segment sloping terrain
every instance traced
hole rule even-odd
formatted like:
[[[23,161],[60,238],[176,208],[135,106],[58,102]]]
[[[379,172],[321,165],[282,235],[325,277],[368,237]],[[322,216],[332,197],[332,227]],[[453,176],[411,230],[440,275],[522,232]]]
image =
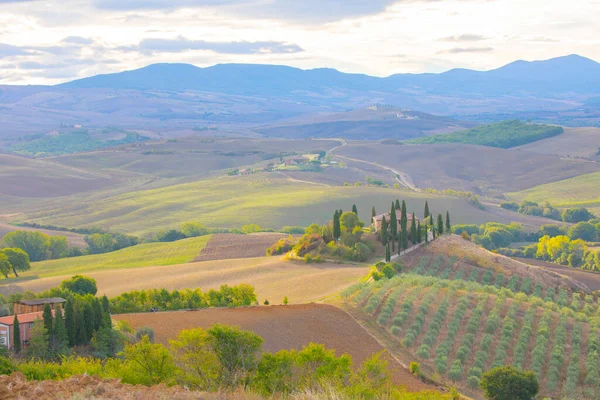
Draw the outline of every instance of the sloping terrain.
[[[600,156],[598,153],[600,146],[600,128],[590,127],[581,127],[579,128],[564,128],[564,134],[538,141],[534,143],[524,145],[516,148],[529,152],[545,154],[553,154],[563,156],[589,158],[600,162]]]
[[[535,185],[573,177],[592,172],[600,171],[600,165],[580,160],[566,160],[554,155],[535,154],[511,149],[502,149],[460,144],[408,145],[391,145],[353,142],[336,150],[333,154],[344,160],[344,157],[378,163],[408,173],[418,187],[424,188],[464,190],[493,195],[530,188]]]
[[[586,285],[590,290],[595,291],[600,290],[600,273],[573,268],[568,267],[548,262],[542,260],[522,258],[517,258],[518,261],[530,265],[534,265],[562,275],[567,276]]]
[[[114,319],[127,321],[135,327],[149,326],[154,329],[157,341],[166,343],[167,339],[174,338],[180,330],[198,327],[207,328],[216,323],[235,325],[254,332],[265,339],[263,350],[271,352],[287,349],[299,349],[311,343],[325,344],[326,348],[335,349],[338,356],[344,353],[351,355],[356,366],[372,355],[385,349],[373,337],[345,312],[335,307],[327,305],[311,304],[310,305],[255,307],[236,309],[209,309],[196,311],[114,315]],[[437,389],[424,383],[413,375],[393,358],[386,354],[384,356],[389,361],[394,383],[405,385],[410,391]]]
[[[214,234],[200,253],[194,260],[195,262],[215,260],[260,257],[264,257],[268,248],[280,239],[288,236],[287,234],[275,233],[267,233],[258,233],[249,235],[229,234]]]

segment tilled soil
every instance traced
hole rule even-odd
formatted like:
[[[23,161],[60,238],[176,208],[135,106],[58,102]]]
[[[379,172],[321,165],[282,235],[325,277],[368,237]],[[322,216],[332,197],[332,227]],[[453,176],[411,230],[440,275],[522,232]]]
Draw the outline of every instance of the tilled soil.
[[[535,259],[517,258],[517,260],[530,265],[534,265],[569,277],[586,285],[592,291],[600,290],[600,274],[598,273],[572,268]]]
[[[265,341],[263,347],[264,351],[273,352],[285,349],[299,349],[311,343],[323,344],[330,349],[335,349],[338,355],[346,353],[352,356],[354,363],[358,365],[375,353],[382,351],[385,348],[347,313],[333,306],[318,304],[305,304],[307,305],[270,306],[229,309],[209,309],[197,311],[168,312],[114,315],[114,319],[128,321],[133,327],[148,326],[153,327],[157,342],[167,343],[167,339],[175,337],[180,330],[198,327],[207,328],[216,323],[235,325],[260,335]],[[435,389],[414,376],[391,356],[386,353],[394,383],[406,386],[408,390],[415,391]]]
[[[268,248],[280,239],[288,236],[287,234],[277,233],[258,233],[249,235],[231,234],[214,234],[208,243],[194,260],[194,262],[227,259],[233,259],[259,257],[264,257]]]

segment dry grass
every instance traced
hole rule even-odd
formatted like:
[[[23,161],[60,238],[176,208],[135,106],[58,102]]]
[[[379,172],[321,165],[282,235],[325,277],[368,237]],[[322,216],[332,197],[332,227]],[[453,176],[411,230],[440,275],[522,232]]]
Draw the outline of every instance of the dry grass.
[[[277,233],[269,233],[265,232],[248,235],[230,234],[215,234],[194,260],[195,261],[203,261],[260,257],[264,257],[268,248],[280,239],[288,236],[287,234]]]
[[[343,289],[367,274],[369,268],[361,266],[326,264],[308,264],[288,262],[275,257],[271,258],[262,258],[224,260],[200,262],[177,265],[103,271],[86,272],[85,275],[96,279],[98,284],[98,293],[113,296],[132,290],[156,288],[165,288],[169,290],[198,287],[204,290],[218,287],[223,284],[234,285],[244,283],[254,286],[260,302],[269,299],[272,304],[280,303],[285,295],[289,298],[290,303],[303,303],[319,299]],[[41,291],[55,286],[71,275],[65,275],[20,282],[0,287],[0,292],[6,293],[18,291]]]
[[[588,127],[570,128],[566,127],[563,134],[550,138],[531,143],[517,148],[526,151],[544,154],[554,154],[563,156],[593,158],[597,158],[597,150],[600,145],[600,128],[592,127]]]

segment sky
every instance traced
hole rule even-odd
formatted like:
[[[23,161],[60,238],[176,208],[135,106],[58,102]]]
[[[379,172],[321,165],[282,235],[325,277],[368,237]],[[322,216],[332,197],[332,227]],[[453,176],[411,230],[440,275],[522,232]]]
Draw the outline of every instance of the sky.
[[[160,62],[188,63],[203,67],[221,63],[252,63],[289,65],[305,69],[327,67],[345,72],[384,76],[400,73],[442,72],[453,68],[494,69],[518,59],[541,60],[575,53],[600,62],[600,25],[596,20],[600,12],[600,0],[283,0],[0,0],[0,84],[54,84],[98,74],[129,70]]]

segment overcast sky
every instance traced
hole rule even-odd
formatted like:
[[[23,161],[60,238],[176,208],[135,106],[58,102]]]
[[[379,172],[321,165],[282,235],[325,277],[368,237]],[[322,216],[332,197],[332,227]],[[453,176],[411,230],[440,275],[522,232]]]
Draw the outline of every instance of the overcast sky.
[[[399,73],[439,72],[458,67],[486,70],[498,67],[517,59],[538,60],[576,53],[600,62],[600,0],[280,0],[0,0],[0,84],[53,84],[97,74],[132,69],[159,62],[181,62],[204,66],[230,62],[281,64],[303,68],[330,67],[343,71],[383,76]]]

